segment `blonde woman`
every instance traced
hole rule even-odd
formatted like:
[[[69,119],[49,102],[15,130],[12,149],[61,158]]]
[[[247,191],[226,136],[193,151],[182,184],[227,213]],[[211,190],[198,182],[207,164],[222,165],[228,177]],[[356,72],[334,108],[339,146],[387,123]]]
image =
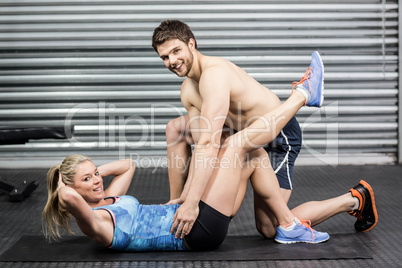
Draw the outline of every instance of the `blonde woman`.
[[[174,215],[180,204],[152,205],[142,205],[134,197],[126,195],[135,170],[134,164],[130,159],[116,161],[97,167],[88,157],[80,155],[72,155],[66,158],[62,163],[51,168],[47,174],[48,190],[48,200],[43,212],[43,219],[45,234],[48,238],[55,238],[60,237],[60,227],[71,233],[70,219],[74,218],[81,231],[90,238],[103,246],[118,250],[129,251],[184,250],[212,250],[218,247],[225,239],[231,218],[236,214],[244,197],[250,173],[259,168],[257,160],[264,155],[259,149],[250,154],[250,160],[255,164],[243,168],[241,178],[237,179],[233,172],[239,172],[235,161],[222,161],[218,163],[219,167],[211,178],[200,202],[198,217],[190,232],[180,224],[173,229],[175,220]],[[315,231],[303,222],[299,222],[298,228],[306,237],[307,241],[314,243],[325,241],[329,238],[328,234]],[[234,159],[239,149],[229,147],[220,151],[220,158]],[[102,176],[115,175],[108,188],[104,189]],[[187,184],[183,193],[187,192]]]

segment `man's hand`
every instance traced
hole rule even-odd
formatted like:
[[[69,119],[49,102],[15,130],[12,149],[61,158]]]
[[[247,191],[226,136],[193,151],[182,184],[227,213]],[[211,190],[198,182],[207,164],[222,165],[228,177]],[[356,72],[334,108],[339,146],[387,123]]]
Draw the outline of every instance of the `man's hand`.
[[[179,198],[173,199],[166,203],[165,205],[180,204],[182,204],[184,202],[182,198],[180,196]]]
[[[184,236],[189,234],[194,224],[194,223],[198,216],[199,212],[198,202],[191,202],[185,201],[178,209],[175,214],[173,218],[173,224],[171,230],[171,234],[175,234],[174,233],[177,226],[177,230],[175,236],[176,239],[180,237],[180,238],[184,238]]]

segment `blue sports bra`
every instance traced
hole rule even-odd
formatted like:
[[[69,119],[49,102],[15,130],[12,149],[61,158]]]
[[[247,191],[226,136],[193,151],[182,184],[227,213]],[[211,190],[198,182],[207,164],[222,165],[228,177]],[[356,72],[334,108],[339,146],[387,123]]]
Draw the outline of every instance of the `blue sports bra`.
[[[113,240],[110,248],[125,251],[150,251],[173,250],[184,250],[183,246],[182,239],[177,239],[170,233],[173,217],[179,205],[142,205],[136,198],[126,195],[118,197],[107,197],[115,200],[113,204],[100,207],[93,208],[93,210],[103,209],[110,213],[115,226]]]

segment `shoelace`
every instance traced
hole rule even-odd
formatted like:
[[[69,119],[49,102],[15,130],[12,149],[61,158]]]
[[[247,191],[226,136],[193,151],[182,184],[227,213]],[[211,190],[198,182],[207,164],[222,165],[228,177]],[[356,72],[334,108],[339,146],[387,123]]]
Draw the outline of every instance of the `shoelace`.
[[[298,82],[296,81],[292,82],[292,86],[293,86],[292,90],[292,94],[293,94],[294,88],[298,85],[304,82],[305,81],[309,82],[308,83],[310,93],[311,93],[309,79],[311,78],[312,74],[312,67],[308,67],[308,68],[301,80]]]
[[[312,228],[311,227],[311,221],[309,220],[303,220],[299,219],[300,221],[299,226],[302,225],[311,231],[312,235],[311,238],[308,243],[310,243],[314,238],[314,231],[316,231]]]
[[[354,216],[359,220],[361,221],[364,220],[362,214],[359,212],[353,211],[349,213],[350,215]]]

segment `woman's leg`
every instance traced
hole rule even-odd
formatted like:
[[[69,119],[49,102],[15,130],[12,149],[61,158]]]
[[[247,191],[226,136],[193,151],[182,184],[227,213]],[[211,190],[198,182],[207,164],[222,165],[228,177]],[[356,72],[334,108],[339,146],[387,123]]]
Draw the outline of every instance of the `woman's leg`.
[[[253,188],[254,192],[254,204],[255,220],[257,231],[266,238],[272,238],[275,236],[277,227],[279,226],[279,222],[274,214],[271,210],[270,206],[266,203],[264,197],[259,195]],[[291,190],[284,189],[280,189],[281,194],[286,205],[290,196]],[[291,212],[294,217],[295,215]]]
[[[298,221],[286,205],[287,201],[284,195],[289,197],[290,190],[283,193],[280,189],[276,176],[270,164],[268,155],[264,149],[255,150],[251,152],[249,160],[242,164],[245,155],[244,152],[236,147],[226,147],[221,150],[219,154],[220,162],[214,172],[201,199],[206,204],[227,217],[231,217],[236,214],[244,198],[248,180],[251,176],[251,182],[258,201],[256,209],[256,217],[257,227],[262,234],[267,237],[271,237],[275,236],[275,240],[281,243],[287,243],[304,242],[319,243],[328,240],[329,234],[315,231],[308,224]],[[210,220],[202,218],[207,222]]]
[[[314,52],[310,66],[301,81],[294,84],[295,91],[284,103],[275,109],[255,120],[251,125],[229,137],[218,154],[218,167],[214,169],[213,173],[204,192],[202,200],[207,201],[220,212],[228,216],[233,215],[234,208],[230,206],[235,204],[238,193],[241,180],[241,173],[243,160],[246,153],[262,147],[275,139],[283,128],[299,110],[303,105],[321,107],[323,101],[324,77],[324,67],[322,61],[318,52]]]
[[[241,180],[241,175],[243,160],[247,152],[253,151],[274,140],[281,130],[304,104],[306,100],[304,95],[296,90],[282,105],[253,122],[250,126],[229,137],[223,145],[218,155],[219,162],[215,168],[202,197],[201,200],[208,204],[225,215],[232,216],[234,211],[234,206],[239,189]]]
[[[289,122],[304,104],[306,99],[303,94],[296,90],[284,103],[272,111],[262,116],[256,120],[246,128],[238,132],[236,137],[233,135],[233,140],[229,142],[229,146],[239,146],[247,152],[260,148],[274,140],[287,123]],[[236,142],[234,138],[237,138]]]
[[[221,149],[218,155],[220,162],[217,164],[205,190],[198,207],[198,216],[191,230],[185,237],[186,245],[193,250],[211,250],[216,248],[224,241],[229,227],[230,219],[236,206],[241,203],[238,199],[243,200],[249,176],[253,169],[246,169],[242,170],[244,153],[238,151],[231,148]],[[239,162],[234,158],[240,153]],[[226,156],[230,159],[224,160]]]
[[[288,208],[284,199],[274,172],[270,164],[269,157],[265,150],[261,148],[250,152],[247,156],[247,161],[242,163],[244,157],[238,149],[226,148],[222,152],[225,157],[231,154],[237,155],[232,163],[228,162],[227,167],[224,166],[223,160],[221,160],[221,166],[213,175],[209,183],[201,200],[218,211],[228,216],[234,216],[239,209],[244,198],[247,187],[247,183],[250,178],[255,193],[267,209],[263,213],[272,212],[278,223],[285,226],[294,221],[294,216]],[[240,177],[233,176],[233,170],[241,166],[241,173]]]
[[[249,126],[241,131],[243,135],[241,136],[242,143],[239,145],[247,152],[263,146],[275,139],[281,130],[298,111],[302,106],[306,105],[312,107],[321,107],[324,99],[324,67],[319,52],[313,52],[310,66],[303,77],[300,82],[292,83],[295,90],[289,98],[280,106],[256,120]]]
[[[243,193],[239,192],[247,185],[248,176],[242,178],[243,161],[245,156],[245,151],[237,147],[225,147],[220,150],[218,154],[218,162],[208,183],[201,200],[219,212],[229,217],[233,215],[237,199],[240,195],[244,198],[245,189]],[[243,175],[246,176],[249,171],[244,170]]]
[[[250,179],[254,194],[254,205],[256,226],[258,231],[265,237],[270,238],[274,237],[276,233],[276,228],[280,225],[285,226],[294,221],[295,215],[288,209],[287,202],[291,194],[291,190],[281,189],[279,185],[277,177],[271,165],[263,165],[257,168]],[[265,150],[261,148],[261,152],[265,154],[265,158],[269,160],[269,156]]]

